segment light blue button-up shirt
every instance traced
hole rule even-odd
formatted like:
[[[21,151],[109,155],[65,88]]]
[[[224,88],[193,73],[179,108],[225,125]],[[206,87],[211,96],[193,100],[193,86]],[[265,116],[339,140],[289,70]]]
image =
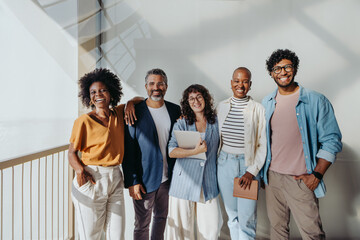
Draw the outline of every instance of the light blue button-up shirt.
[[[178,198],[198,202],[200,201],[201,188],[203,191],[205,202],[218,196],[219,192],[217,181],[217,167],[216,162],[219,143],[219,137],[218,122],[217,121],[213,124],[207,123],[205,134],[205,139],[207,146],[206,156],[207,160],[203,160],[194,158],[177,158],[174,168],[169,193],[169,195]],[[188,124],[184,118],[179,120],[175,123],[168,146],[169,151],[171,151],[178,146],[178,144],[174,132],[175,130],[188,131],[197,131],[194,123],[191,125]]]
[[[322,158],[334,164],[336,158],[336,154],[342,150],[342,145],[341,140],[342,136],[337,122],[335,116],[333,108],[328,99],[323,95],[317,92],[304,88],[300,85],[300,93],[298,102],[295,108],[296,112],[297,120],[302,140],[307,173],[311,174],[316,167],[318,158]],[[271,161],[271,130],[270,121],[275,109],[276,101],[275,99],[278,89],[264,98],[262,103],[266,110],[266,133],[268,141],[267,142],[267,154],[266,161],[262,170],[261,173],[265,183],[268,184],[267,172],[268,172]],[[323,180],[322,180],[314,191],[317,198],[325,196],[326,189]]]

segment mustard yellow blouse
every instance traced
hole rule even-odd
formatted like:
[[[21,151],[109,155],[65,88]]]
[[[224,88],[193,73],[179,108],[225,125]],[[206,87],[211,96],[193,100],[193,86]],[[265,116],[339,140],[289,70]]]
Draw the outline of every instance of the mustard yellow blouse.
[[[124,152],[124,120],[123,113],[125,104],[122,104],[110,110],[109,122],[108,127],[106,127],[97,122],[87,114],[83,114],[79,118],[75,120],[70,140],[76,150],[82,152],[81,160],[86,165],[109,166],[114,166],[122,163]]]

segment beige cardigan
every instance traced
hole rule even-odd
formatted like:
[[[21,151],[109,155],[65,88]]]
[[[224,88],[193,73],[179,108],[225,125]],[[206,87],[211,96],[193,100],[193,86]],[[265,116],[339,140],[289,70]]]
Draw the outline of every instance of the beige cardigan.
[[[265,109],[260,103],[256,102],[250,97],[248,104],[244,111],[245,133],[245,165],[248,166],[247,171],[255,176],[259,173],[265,161],[267,149],[266,148],[265,115]],[[219,134],[221,137],[221,130],[225,120],[230,110],[230,103],[231,97],[219,103],[217,107],[217,112],[219,128]],[[222,139],[220,136],[220,140],[219,151],[220,151],[222,147]]]

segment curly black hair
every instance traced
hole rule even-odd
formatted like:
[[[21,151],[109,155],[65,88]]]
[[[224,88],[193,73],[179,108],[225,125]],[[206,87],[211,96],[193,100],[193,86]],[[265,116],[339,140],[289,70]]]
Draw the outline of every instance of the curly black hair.
[[[208,90],[204,86],[197,84],[193,84],[188,87],[188,88],[184,90],[181,101],[180,102],[182,114],[185,118],[188,124],[191,125],[195,122],[196,122],[196,118],[195,114],[191,108],[188,100],[190,92],[191,93],[195,93],[199,92],[202,96],[203,97],[205,102],[204,114],[209,124],[214,124],[216,119],[216,112],[213,105],[213,99]]]
[[[114,108],[120,101],[122,94],[123,96],[122,88],[120,80],[116,74],[112,73],[109,69],[103,68],[98,68],[93,71],[86,74],[80,78],[79,83],[80,91],[78,96],[81,98],[82,103],[85,107],[89,107],[94,108],[94,105],[91,105],[90,91],[89,90],[91,85],[95,82],[102,82],[107,88],[111,97],[110,104]]]
[[[300,59],[299,61],[299,59],[296,54],[288,49],[279,49],[275,51],[274,51],[271,55],[266,62],[267,69],[269,73],[270,76],[274,66],[282,60],[285,59],[287,59],[291,61],[294,68],[294,76],[296,75],[298,68]]]

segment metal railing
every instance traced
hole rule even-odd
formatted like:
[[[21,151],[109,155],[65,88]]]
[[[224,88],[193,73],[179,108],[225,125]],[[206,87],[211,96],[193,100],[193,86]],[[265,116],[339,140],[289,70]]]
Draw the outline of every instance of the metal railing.
[[[28,155],[7,160],[0,162],[0,239],[74,239],[74,212],[70,194],[73,175],[73,171],[68,163],[67,153],[69,144]]]

